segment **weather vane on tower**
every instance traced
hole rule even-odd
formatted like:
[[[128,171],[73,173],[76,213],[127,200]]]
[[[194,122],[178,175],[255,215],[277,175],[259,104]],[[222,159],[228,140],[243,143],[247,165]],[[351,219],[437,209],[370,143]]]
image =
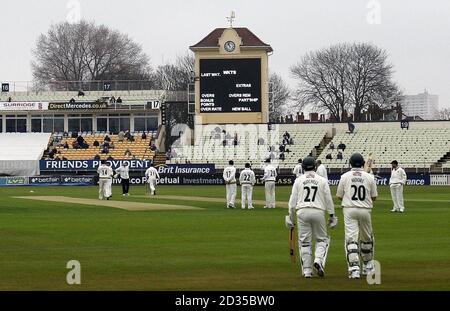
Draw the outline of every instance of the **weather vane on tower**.
[[[236,12],[232,11],[230,12],[230,16],[225,18],[228,20],[229,24],[229,25],[232,29],[233,25],[233,22],[235,18],[235,13]]]

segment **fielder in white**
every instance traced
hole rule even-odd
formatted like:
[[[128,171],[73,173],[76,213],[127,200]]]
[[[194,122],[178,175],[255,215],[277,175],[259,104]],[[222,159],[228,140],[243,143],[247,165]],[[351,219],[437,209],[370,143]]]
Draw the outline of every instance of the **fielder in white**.
[[[327,235],[326,220],[326,211],[330,214],[329,225],[333,229],[337,224],[337,217],[334,216],[334,206],[330,189],[327,180],[314,172],[316,162],[313,157],[307,157],[302,162],[304,174],[297,178],[293,186],[289,202],[289,217],[286,217],[286,225],[288,228],[293,227],[297,217],[298,229],[298,237],[299,251],[301,259],[302,273],[305,278],[312,277],[313,267],[317,274],[322,278],[325,274],[324,269],[331,238]],[[313,239],[315,243],[314,259],[312,249]]]
[[[345,228],[345,249],[348,266],[348,275],[350,279],[359,279],[361,274],[360,267],[360,259],[362,259],[363,265],[362,274],[366,275],[374,270],[373,260],[374,256],[374,240],[371,217],[372,206],[378,195],[376,183],[374,176],[364,171],[364,159],[361,154],[356,153],[351,156],[349,161],[352,168],[350,171],[342,175],[338,186],[337,193],[338,199],[342,200]]]
[[[395,160],[391,162],[392,167],[391,176],[389,182],[392,200],[393,200],[393,208],[390,212],[398,212],[403,213],[405,208],[404,206],[403,191],[403,186],[406,184],[407,176],[403,168],[398,166],[398,161]]]
[[[328,180],[327,170],[324,164],[319,160],[317,162],[317,167],[316,172],[318,175],[323,177]]]
[[[234,162],[235,161],[231,160],[229,162],[229,166],[224,169],[223,174],[223,178],[225,182],[226,186],[226,192],[227,208],[235,208],[235,201],[237,188],[236,181],[236,169],[234,166]]]
[[[296,177],[296,178],[300,177],[303,173],[302,164],[302,159],[300,159],[299,158],[298,163],[295,167],[294,166],[293,173]]]
[[[270,158],[265,161],[266,164],[264,168],[264,175],[262,179],[265,184],[265,194],[266,204],[263,208],[275,208],[275,188],[277,173],[275,167],[269,162],[271,162]]]
[[[254,208],[252,202],[252,197],[253,187],[256,182],[255,174],[254,173],[251,169],[250,163],[246,163],[245,165],[245,169],[241,171],[239,178],[239,181],[241,185],[241,203],[242,209],[245,209],[247,203],[247,206],[249,210]]]
[[[107,165],[105,160],[102,160],[100,166],[98,167],[97,172],[99,175],[99,200],[103,200],[105,197],[108,201],[112,195],[112,177],[114,173],[113,172],[112,168],[108,165]]]
[[[153,195],[157,194],[156,193],[156,189],[157,181],[160,177],[159,174],[157,170],[153,165],[153,162],[147,170],[146,169],[145,175],[147,179],[148,186],[150,190],[150,194]]]

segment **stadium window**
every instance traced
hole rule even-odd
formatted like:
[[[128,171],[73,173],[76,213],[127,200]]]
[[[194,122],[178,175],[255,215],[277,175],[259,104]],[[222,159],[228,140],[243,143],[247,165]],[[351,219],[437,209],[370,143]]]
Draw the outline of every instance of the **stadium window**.
[[[146,131],[146,119],[142,117],[135,117],[134,120],[134,130],[137,131]]]
[[[109,118],[109,132],[111,132],[113,134],[117,134],[120,130],[120,119],[118,118]]]
[[[156,116],[151,116],[146,118],[147,128],[146,130],[149,131],[153,131],[157,130],[158,126],[158,117]]]
[[[27,130],[27,126],[26,128],[27,122],[26,115],[7,115],[6,118],[6,132],[26,132]]]
[[[86,132],[92,131],[92,118],[91,116],[89,117],[83,117],[81,120],[81,131]]]
[[[53,119],[45,118],[43,120],[43,132],[46,133],[52,133],[53,131]]]
[[[80,130],[80,119],[78,118],[69,118],[68,121],[68,128],[69,132],[79,132]]]
[[[32,118],[31,121],[31,132],[38,132],[38,133],[42,132],[42,119],[40,118]]]
[[[122,131],[126,131],[130,129],[130,117],[122,117],[118,120],[120,120],[120,130]]]
[[[100,117],[102,118],[97,117],[97,131],[101,131],[106,132],[107,130],[107,118],[105,117]]]

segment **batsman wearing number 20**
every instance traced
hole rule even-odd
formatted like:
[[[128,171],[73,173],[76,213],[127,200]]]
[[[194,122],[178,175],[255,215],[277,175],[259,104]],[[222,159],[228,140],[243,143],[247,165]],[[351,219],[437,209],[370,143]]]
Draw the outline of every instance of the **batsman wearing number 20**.
[[[333,229],[337,224],[337,217],[334,216],[334,206],[331,193],[328,182],[325,178],[320,176],[314,171],[316,164],[313,157],[306,157],[302,162],[303,174],[295,180],[289,202],[289,217],[286,217],[286,226],[292,229],[295,225],[295,218],[297,218],[299,251],[301,259],[302,273],[305,278],[312,278],[313,268],[319,277],[326,275],[324,271],[330,239],[327,234],[326,219],[327,210],[330,216],[328,224]],[[313,240],[315,240],[315,247],[314,258],[312,248]]]
[[[338,199],[342,200],[345,228],[345,250],[348,267],[348,275],[350,279],[360,279],[360,256],[363,262],[363,267],[362,274],[366,275],[370,273],[374,270],[373,260],[374,248],[374,241],[371,218],[371,211],[373,207],[373,202],[378,195],[376,183],[374,176],[364,171],[364,159],[360,153],[354,153],[350,158],[351,170],[341,176],[337,191],[337,195]]]

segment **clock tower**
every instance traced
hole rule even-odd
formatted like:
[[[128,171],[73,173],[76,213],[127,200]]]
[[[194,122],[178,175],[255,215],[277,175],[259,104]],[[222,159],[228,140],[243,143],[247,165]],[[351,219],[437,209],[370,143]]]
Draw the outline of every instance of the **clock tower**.
[[[231,124],[267,123],[269,118],[268,111],[269,92],[268,77],[268,57],[273,51],[270,45],[266,44],[247,28],[239,27],[232,27],[232,18],[228,28],[217,28],[196,44],[189,47],[195,53],[195,119],[197,124]]]

